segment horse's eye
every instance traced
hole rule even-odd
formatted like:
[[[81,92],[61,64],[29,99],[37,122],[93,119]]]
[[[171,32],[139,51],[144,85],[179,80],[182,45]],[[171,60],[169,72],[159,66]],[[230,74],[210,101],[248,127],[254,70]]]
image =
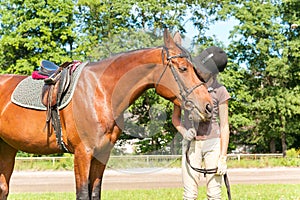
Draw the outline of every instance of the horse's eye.
[[[185,66],[180,66],[179,68],[180,72],[184,72],[187,71],[187,67]]]

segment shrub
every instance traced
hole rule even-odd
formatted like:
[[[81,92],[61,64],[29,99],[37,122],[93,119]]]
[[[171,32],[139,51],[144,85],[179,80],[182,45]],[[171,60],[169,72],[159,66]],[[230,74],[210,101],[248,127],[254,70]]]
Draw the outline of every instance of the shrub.
[[[297,151],[295,148],[293,148],[286,151],[286,157],[291,158],[297,158],[299,155],[300,150]]]

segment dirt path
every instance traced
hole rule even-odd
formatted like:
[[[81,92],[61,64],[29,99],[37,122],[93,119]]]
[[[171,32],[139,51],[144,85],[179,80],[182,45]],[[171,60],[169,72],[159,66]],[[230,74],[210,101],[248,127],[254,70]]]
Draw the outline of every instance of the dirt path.
[[[182,187],[181,178],[181,170],[178,168],[166,168],[162,169],[148,169],[122,170],[124,171],[116,170],[106,170],[105,173],[103,183],[103,190],[153,189],[158,188],[175,188]],[[23,172],[22,171],[13,173],[10,185],[10,193],[29,192],[75,192],[75,183],[73,171],[69,171]],[[300,184],[300,168],[265,168],[261,169],[229,169],[228,172],[229,179],[231,184],[256,184],[271,183],[276,184],[280,183],[291,184]],[[202,182],[204,185],[204,181],[202,177]]]

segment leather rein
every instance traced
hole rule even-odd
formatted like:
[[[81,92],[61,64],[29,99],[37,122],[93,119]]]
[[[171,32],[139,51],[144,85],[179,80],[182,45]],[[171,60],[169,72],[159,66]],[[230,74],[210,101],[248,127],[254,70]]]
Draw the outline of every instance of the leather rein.
[[[205,174],[204,175],[205,178],[206,176],[206,174],[213,174],[217,173],[218,167],[209,169],[203,168],[197,168],[192,166],[190,162],[189,155],[189,151],[191,143],[191,141],[188,141],[187,148],[185,153],[187,165],[188,164],[194,171]],[[232,200],[231,195],[230,185],[227,173],[226,172],[223,176],[225,187],[226,185],[228,200]],[[193,128],[195,129],[195,124],[194,126],[193,118],[189,117],[188,119],[190,120]]]
[[[206,176],[206,174],[213,174],[217,173],[217,168],[218,170],[217,166],[216,168],[207,169],[203,168],[197,168],[192,166],[190,162],[189,156],[188,155],[190,147],[191,141],[188,141],[187,148],[186,153],[185,151],[186,161],[191,168],[195,171],[201,173],[205,174],[204,175],[205,178]],[[228,200],[229,200],[233,199],[231,198],[231,194],[230,185],[227,173],[226,172],[223,176],[225,187],[226,185]]]
[[[188,164],[194,171],[205,174],[204,175],[205,178],[206,176],[206,174],[213,174],[217,173],[218,167],[209,169],[203,168],[197,168],[192,166],[190,162],[189,155],[189,151],[191,143],[191,141],[188,141],[187,148],[185,153],[187,165]],[[225,187],[226,185],[228,200],[232,200],[231,195],[230,185],[227,173],[227,171],[223,176]],[[195,129],[195,124],[194,126],[193,118],[189,117],[188,119],[190,120],[193,128]]]

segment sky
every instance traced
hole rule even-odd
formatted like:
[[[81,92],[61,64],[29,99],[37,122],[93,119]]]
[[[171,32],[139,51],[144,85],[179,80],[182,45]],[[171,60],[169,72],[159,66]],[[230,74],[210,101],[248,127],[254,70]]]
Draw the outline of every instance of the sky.
[[[207,36],[211,36],[216,35],[216,37],[219,41],[223,42],[225,46],[228,46],[230,42],[229,38],[228,40],[229,34],[229,33],[233,28],[236,25],[238,25],[238,20],[231,19],[227,21],[219,21],[209,27],[209,29],[206,33]],[[186,33],[187,42],[192,40],[193,36],[197,35],[198,32],[196,28],[194,27],[193,26],[191,21],[187,22],[185,28],[186,26],[187,35]]]

